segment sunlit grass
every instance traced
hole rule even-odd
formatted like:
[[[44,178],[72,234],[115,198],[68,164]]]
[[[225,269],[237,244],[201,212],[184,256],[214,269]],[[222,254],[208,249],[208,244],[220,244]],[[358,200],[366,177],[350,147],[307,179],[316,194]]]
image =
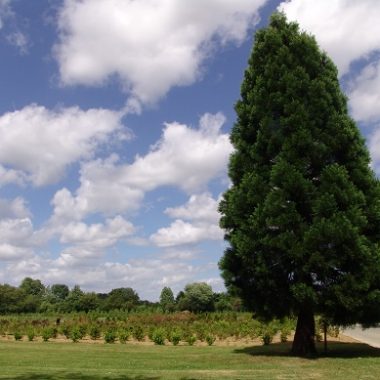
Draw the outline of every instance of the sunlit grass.
[[[241,348],[233,347],[167,346],[103,344],[40,342],[0,342],[0,379],[19,380],[75,380],[117,380],[192,379],[332,379],[336,380],[379,379],[380,373],[380,350],[372,348],[364,344],[352,343],[330,343],[328,355],[308,359],[289,356],[290,344],[282,344]]]

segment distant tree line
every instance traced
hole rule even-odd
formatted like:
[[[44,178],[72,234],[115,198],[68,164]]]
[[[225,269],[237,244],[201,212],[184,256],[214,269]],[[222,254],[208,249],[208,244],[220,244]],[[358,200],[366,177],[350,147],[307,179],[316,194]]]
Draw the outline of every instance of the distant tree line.
[[[209,285],[205,283],[194,283],[186,285],[183,291],[179,292],[175,298],[172,290],[167,286],[162,289],[159,302],[153,302],[141,300],[137,292],[129,287],[124,287],[113,289],[108,293],[85,292],[76,284],[71,290],[66,284],[54,284],[50,286],[46,286],[38,279],[26,277],[18,287],[0,283],[0,314],[15,313],[32,313],[36,312],[45,313],[57,312],[64,313],[80,312],[120,310],[129,311],[140,309],[160,310],[167,313],[178,311],[205,312],[230,310],[241,311],[242,303],[240,299],[224,293],[214,293]]]

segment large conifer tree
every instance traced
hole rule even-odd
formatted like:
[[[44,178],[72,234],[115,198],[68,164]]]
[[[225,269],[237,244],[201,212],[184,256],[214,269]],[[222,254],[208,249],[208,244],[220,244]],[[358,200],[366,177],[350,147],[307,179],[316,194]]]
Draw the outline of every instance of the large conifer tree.
[[[230,159],[229,174],[233,184],[220,202],[221,225],[225,230],[229,245],[219,265],[228,288],[236,291],[250,309],[263,318],[281,317],[294,314],[298,319],[292,351],[300,356],[315,352],[314,337],[315,333],[314,316],[318,314],[334,323],[346,325],[356,323],[371,324],[380,320],[380,185],[369,166],[370,158],[364,142],[354,122],[348,114],[346,100],[340,89],[335,64],[320,50],[313,36],[300,32],[297,23],[288,23],[284,14],[274,14],[267,28],[257,32],[254,46],[241,88],[241,99],[236,103],[237,121],[232,131],[231,140],[235,150]]]

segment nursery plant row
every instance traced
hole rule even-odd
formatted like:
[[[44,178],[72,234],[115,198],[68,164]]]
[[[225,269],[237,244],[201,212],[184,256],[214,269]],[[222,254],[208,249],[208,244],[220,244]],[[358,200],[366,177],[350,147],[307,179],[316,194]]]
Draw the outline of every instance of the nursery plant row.
[[[32,341],[39,339],[46,341],[60,337],[74,342],[78,342],[84,339],[109,343],[119,342],[124,343],[130,340],[139,341],[151,341],[158,345],[169,344],[177,345],[181,343],[192,345],[199,341],[212,345],[216,340],[237,339],[259,339],[265,344],[270,344],[276,334],[282,342],[287,341],[295,327],[294,319],[274,320],[266,323],[252,318],[251,313],[206,313],[202,314],[184,313],[177,313],[167,314],[161,313],[143,314],[119,312],[104,314],[100,313],[72,314],[55,316],[35,315],[29,315],[6,316],[0,317],[0,335],[8,338],[13,336],[15,340],[26,340]],[[340,332],[337,327],[329,326],[329,335],[336,335]],[[318,329],[318,334],[322,333]]]

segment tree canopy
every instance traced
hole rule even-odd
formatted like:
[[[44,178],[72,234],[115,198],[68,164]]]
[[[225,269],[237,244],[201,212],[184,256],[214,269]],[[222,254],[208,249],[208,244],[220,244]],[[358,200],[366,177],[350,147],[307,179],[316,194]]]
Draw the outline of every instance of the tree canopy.
[[[188,310],[193,312],[197,312],[214,311],[214,294],[212,290],[211,286],[204,282],[200,282],[196,283],[187,284],[184,289],[183,296],[179,298],[178,302],[179,304],[179,308],[183,310]]]
[[[133,289],[128,287],[129,288],[118,288],[111,290],[106,301],[107,304],[110,309],[131,309],[137,305],[139,301],[139,297],[137,293]]]
[[[195,283],[186,285],[184,291],[179,291],[176,300],[170,287],[164,287],[161,292],[159,303],[146,300],[141,300],[137,292],[129,287],[112,289],[109,293],[86,292],[76,285],[72,288],[64,284],[54,284],[46,286],[39,280],[26,277],[17,288],[8,284],[0,284],[0,314],[15,313],[44,312],[53,313],[89,312],[94,310],[101,311],[120,310],[124,311],[139,310],[165,311],[170,312],[187,310],[196,312],[213,311],[215,302],[216,310],[240,310],[241,300],[223,293],[213,293],[212,288],[204,283]]]
[[[57,299],[60,300],[64,300],[69,294],[69,288],[67,285],[63,284],[53,284],[50,289],[51,294]]]
[[[346,97],[340,89],[336,67],[326,54],[320,50],[314,38],[299,30],[297,23],[288,23],[284,14],[272,15],[269,27],[256,32],[254,45],[241,88],[241,96],[235,107],[237,119],[230,136],[235,150],[230,159],[229,170],[232,186],[225,194],[220,204],[221,224],[229,244],[219,265],[227,287],[243,298],[247,307],[263,318],[283,317],[292,314],[299,316],[293,348],[293,353],[306,354],[314,352],[314,315],[318,313],[332,322],[345,325],[357,322],[367,324],[380,322],[380,184],[370,168],[370,158],[363,139],[355,123],[348,114]]]
[[[24,278],[20,285],[20,288],[25,291],[26,294],[38,296],[44,294],[45,290],[45,286],[43,285],[39,279],[33,279],[29,277],[25,277],[27,278]]]
[[[175,307],[175,301],[173,292],[170,287],[164,287],[161,292],[160,297],[160,304],[162,308],[165,312],[169,312],[174,311]]]

